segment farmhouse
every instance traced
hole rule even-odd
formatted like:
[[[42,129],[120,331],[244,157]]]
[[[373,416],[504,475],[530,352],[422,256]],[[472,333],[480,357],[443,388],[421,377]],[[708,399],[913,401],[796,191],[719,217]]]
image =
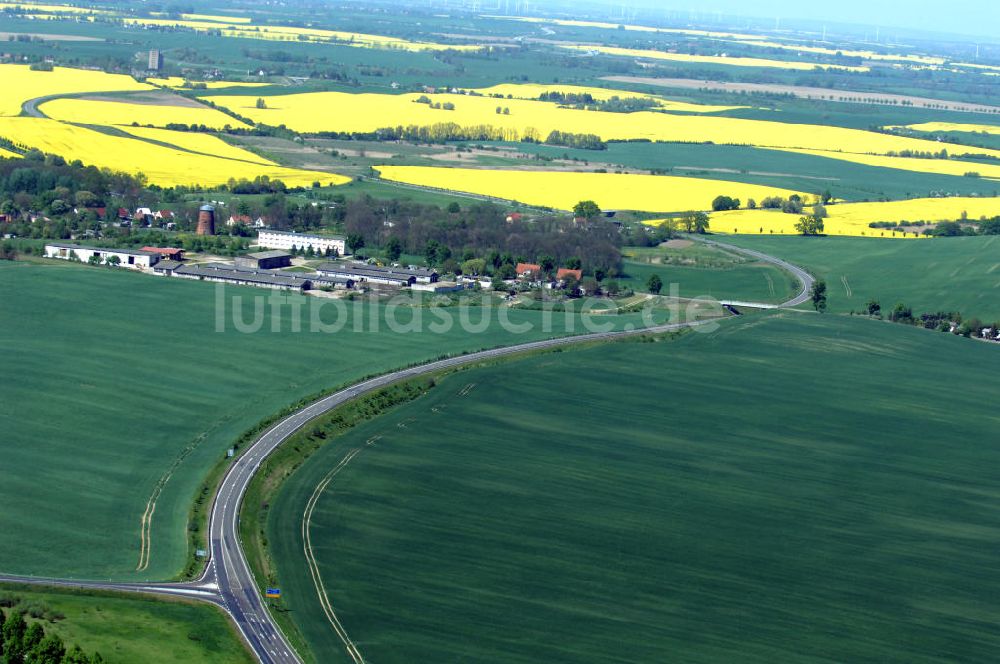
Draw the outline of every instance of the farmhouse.
[[[236,267],[240,268],[262,270],[273,269],[291,266],[291,255],[285,251],[270,251],[251,253],[245,256],[236,257],[235,262]]]
[[[342,256],[345,252],[345,242],[343,237],[313,235],[271,230],[259,230],[257,243],[262,248],[283,250],[288,251],[292,249],[304,250],[311,246],[315,253],[324,255],[329,251]]]
[[[229,227],[231,227],[239,225],[261,229],[267,225],[261,216],[254,219],[250,215],[240,214],[237,215],[231,215],[225,224]]]
[[[325,276],[351,279],[357,282],[404,287],[408,287],[417,282],[426,283],[432,283],[437,281],[438,275],[436,271],[421,268],[383,267],[373,266],[362,263],[336,262],[328,262],[320,265],[317,269],[320,274]]]
[[[580,281],[582,278],[582,270],[578,269],[559,268],[556,276],[557,280],[561,281],[569,277],[573,277],[576,281]]]
[[[541,266],[537,264],[521,263],[516,264],[515,273],[520,278],[529,277],[535,275],[539,275],[541,272]]]
[[[137,269],[149,269],[160,260],[160,255],[149,251],[122,249],[110,249],[63,243],[46,243],[45,248],[45,257],[67,260],[76,260],[87,263],[94,259],[102,263],[115,262],[122,267]]]

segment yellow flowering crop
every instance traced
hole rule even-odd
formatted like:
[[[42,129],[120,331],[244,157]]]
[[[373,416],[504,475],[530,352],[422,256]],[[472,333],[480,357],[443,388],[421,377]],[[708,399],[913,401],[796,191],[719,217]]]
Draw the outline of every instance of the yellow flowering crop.
[[[252,180],[259,175],[281,180],[290,186],[310,186],[315,180],[325,184],[342,184],[350,180],[340,175],[258,164],[204,155],[150,143],[142,140],[109,135],[104,133],[48,119],[20,117],[12,118],[0,118],[0,136],[20,145],[60,155],[69,160],[79,159],[85,164],[134,174],[143,172],[150,182],[163,186],[181,185],[194,186],[212,186],[227,183],[231,178]]]
[[[36,11],[45,14],[71,13],[74,14],[98,14],[109,15],[114,13],[108,10],[95,9],[91,8],[57,4],[37,4],[29,2],[0,2],[0,10],[8,9]]]
[[[380,35],[288,26],[260,25],[248,23],[238,23],[228,24],[216,21],[198,20],[182,20],[147,18],[124,18],[123,23],[131,25],[137,25],[186,28],[199,32],[217,32],[223,36],[245,38],[285,41],[331,42],[351,46],[419,51],[462,50],[467,51],[480,50],[483,46],[471,45],[449,45],[427,42],[418,42]]]
[[[1000,135],[1000,126],[996,125],[970,124],[943,122],[927,122],[923,123],[900,126],[889,126],[884,128],[889,129],[907,129],[920,132],[955,132],[984,133],[994,135]]]
[[[222,16],[218,15],[192,14],[181,14],[181,18],[185,20],[200,21],[209,21],[226,23],[231,24],[251,23],[251,19],[247,17]]]
[[[204,85],[206,89],[215,89],[239,87],[262,87],[271,85],[271,83],[263,82],[210,81],[204,82],[198,81],[198,85]],[[162,78],[147,78],[146,82],[154,85],[176,89],[183,89],[189,81],[184,78],[176,76]]]
[[[571,85],[547,84],[500,84],[487,88],[474,89],[474,92],[487,96],[496,95],[509,96],[515,99],[537,100],[543,93],[557,92],[580,95],[589,94],[596,100],[606,101],[614,97],[625,99],[648,99],[656,102],[659,108],[670,111],[702,113],[710,113],[747,108],[743,106],[722,106],[673,101],[658,95],[647,94],[624,90]]]
[[[789,196],[796,192],[777,188],[726,181],[672,176],[520,170],[489,170],[411,166],[378,166],[377,170],[383,179],[446,190],[458,191],[517,201],[533,205],[568,210],[581,200],[591,199],[604,209],[636,210],[654,212],[668,212],[710,209],[712,200],[722,193],[745,201],[749,198],[761,199],[770,196]]]
[[[205,106],[162,105],[121,101],[90,100],[71,98],[64,98],[47,102],[39,106],[39,110],[47,116],[54,119],[86,124],[128,125],[134,122],[145,125],[164,126],[168,124],[203,125],[212,129],[221,129],[228,125],[234,128],[248,128],[246,124],[218,110]]]
[[[152,86],[137,82],[129,76],[90,70],[56,67],[51,71],[33,71],[26,65],[0,64],[0,87],[5,91],[0,100],[0,115],[11,116],[19,115],[24,102],[41,96],[74,93],[153,90]]]
[[[137,137],[168,144],[178,147],[184,150],[222,158],[271,166],[278,166],[274,162],[244,149],[228,143],[216,136],[208,134],[195,132],[174,131],[165,129],[142,127],[122,126],[116,128]]]
[[[500,19],[539,24],[546,24],[570,27],[579,27],[609,29],[616,29],[620,28],[627,31],[633,31],[655,33],[678,34],[689,36],[727,39],[760,39],[759,35],[687,29],[659,28],[638,25],[591,21],[541,18],[537,17],[519,17],[495,15],[485,15],[484,18]]]
[[[561,48],[584,51],[591,51],[609,55],[665,60],[679,62],[747,67],[776,68],[795,70],[806,70],[823,69],[859,72],[868,72],[871,68],[862,66],[849,66],[745,57],[711,56],[692,55],[680,53],[669,53],[655,50],[633,49],[595,45],[565,44]]]
[[[872,166],[943,175],[964,176],[973,172],[984,178],[1000,179],[1000,164],[977,162],[968,162],[949,159],[900,157],[832,151],[800,149],[782,149],[782,151],[813,155]]]
[[[6,149],[0,147],[0,158],[21,158],[19,154]]]
[[[855,57],[875,61],[910,62],[927,65],[942,65],[946,60],[940,57],[904,54],[884,54],[863,50],[850,50],[810,46],[793,43],[785,43],[759,39],[736,40],[739,44],[764,48],[772,48],[797,52],[810,53],[833,56]]]
[[[960,219],[964,211],[970,219],[1000,215],[1000,198],[955,197],[951,198],[932,198],[887,202],[843,203],[827,206],[829,217],[824,220],[826,235],[848,235],[853,236],[911,238],[920,236],[899,230],[870,228],[868,223],[877,222],[925,221],[932,222]],[[783,213],[779,211],[758,209],[754,210],[742,210],[711,213],[711,228],[712,232],[752,234],[797,234],[794,225],[801,215]]]
[[[861,154],[884,154],[909,150],[917,152],[937,152],[946,147],[954,156],[970,151],[1000,156],[1000,151],[967,147],[849,128],[701,115],[678,115],[660,112],[615,113],[564,108],[548,102],[514,99],[499,99],[458,94],[354,94],[339,91],[266,96],[266,109],[256,109],[257,96],[209,96],[209,100],[257,122],[275,126],[283,124],[300,132],[336,131],[366,133],[389,127],[414,125],[422,127],[451,123],[464,127],[493,127],[501,131],[503,140],[520,140],[526,137],[544,140],[552,130],[582,134],[595,134],[606,140],[644,139],[669,142],[705,142],[773,148],[791,148],[851,152]],[[422,95],[435,104],[453,103],[454,110],[435,109],[429,104],[416,102]],[[510,115],[496,112],[497,106],[509,109]]]

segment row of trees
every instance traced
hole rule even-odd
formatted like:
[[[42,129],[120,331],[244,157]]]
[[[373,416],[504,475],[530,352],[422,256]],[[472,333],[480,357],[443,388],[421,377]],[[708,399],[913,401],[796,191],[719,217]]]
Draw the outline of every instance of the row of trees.
[[[14,611],[7,615],[0,609],[0,653],[4,664],[100,664],[105,662],[99,653],[88,656],[80,647],[75,645],[67,651],[66,647],[58,635],[54,634],[47,635],[41,622],[36,621],[28,622],[23,611]]]

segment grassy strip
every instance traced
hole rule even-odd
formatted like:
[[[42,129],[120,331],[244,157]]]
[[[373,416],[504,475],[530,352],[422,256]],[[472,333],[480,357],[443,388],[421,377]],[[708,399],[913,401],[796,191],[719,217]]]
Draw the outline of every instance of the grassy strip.
[[[213,664],[248,664],[255,659],[233,624],[219,607],[188,599],[94,589],[28,584],[2,583],[0,587],[0,605],[9,616],[14,611],[23,611],[31,618],[44,622],[45,633],[58,635],[68,645],[77,644],[88,653],[98,652],[108,664],[138,661],[159,664],[195,661]]]
[[[284,484],[314,453],[360,424],[421,397],[434,387],[439,379],[453,373],[490,366],[538,355],[563,352],[563,346],[531,350],[448,368],[426,375],[398,381],[360,398],[352,400],[310,421],[269,456],[249,484],[241,506],[240,537],[252,574],[260,587],[280,586],[275,564],[270,552],[266,530],[270,506]],[[274,619],[293,647],[305,661],[315,661],[301,632],[280,600],[270,600],[268,604]],[[690,327],[674,331],[637,335],[614,340],[618,343],[652,343],[675,339],[689,332]],[[573,343],[574,350],[610,343],[606,340]]]

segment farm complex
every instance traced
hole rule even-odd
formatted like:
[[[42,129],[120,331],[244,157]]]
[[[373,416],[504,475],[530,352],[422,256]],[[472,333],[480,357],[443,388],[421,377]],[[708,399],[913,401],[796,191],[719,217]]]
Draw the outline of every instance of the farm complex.
[[[1000,46],[1000,10],[991,3],[770,2],[399,0],[157,3],[0,1],[0,335],[6,378],[0,382],[0,652],[4,664],[486,662],[992,662],[1000,645],[995,410],[991,387],[1000,368]]]

